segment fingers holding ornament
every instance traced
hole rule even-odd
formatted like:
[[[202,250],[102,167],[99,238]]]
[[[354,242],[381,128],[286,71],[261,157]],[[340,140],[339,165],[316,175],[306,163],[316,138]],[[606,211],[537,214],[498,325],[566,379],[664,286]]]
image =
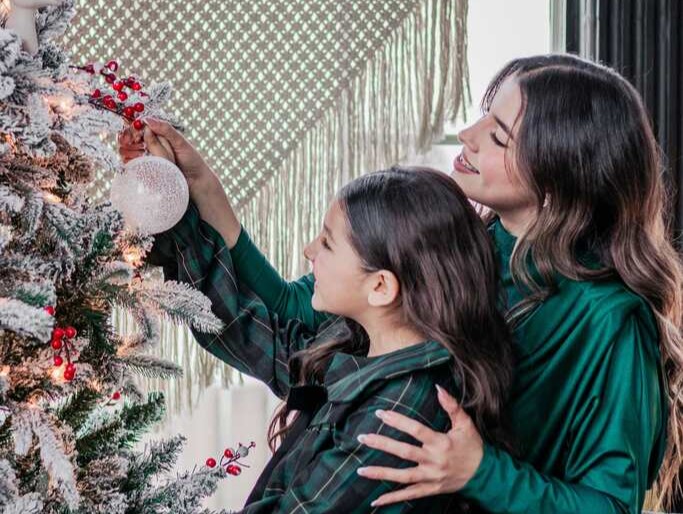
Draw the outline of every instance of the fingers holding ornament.
[[[163,158],[175,164],[175,156],[171,144],[165,137],[155,134],[149,127],[145,127],[143,133],[144,141],[147,152],[151,155]]]

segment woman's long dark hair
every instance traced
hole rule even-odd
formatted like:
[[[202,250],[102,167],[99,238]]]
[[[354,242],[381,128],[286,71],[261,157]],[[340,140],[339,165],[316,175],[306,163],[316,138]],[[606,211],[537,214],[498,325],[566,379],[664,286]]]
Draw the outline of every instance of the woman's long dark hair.
[[[346,217],[350,240],[366,271],[389,270],[396,276],[400,284],[400,295],[396,323],[409,327],[444,346],[453,356],[456,381],[461,384],[460,399],[484,439],[507,446],[503,413],[505,400],[511,388],[513,364],[510,333],[500,309],[499,277],[491,239],[478,214],[458,186],[445,174],[429,169],[394,168],[361,176],[343,187],[337,195],[337,200]],[[327,364],[337,351],[366,356],[368,349],[368,338],[360,326],[348,319],[349,329],[345,335],[298,353],[300,383],[322,383]],[[275,417],[269,431],[270,445],[286,431],[288,412],[284,407]]]
[[[670,406],[668,448],[655,488],[659,503],[667,505],[680,486],[677,477],[683,461],[683,343],[681,336],[683,275],[679,257],[672,245],[669,224],[670,203],[663,181],[663,168],[649,119],[639,94],[623,77],[609,68],[569,55],[543,55],[511,61],[492,81],[481,105],[486,112],[501,84],[509,77],[514,77],[519,85],[523,102],[516,145],[516,163],[522,180],[535,195],[538,207],[536,219],[518,240],[511,262],[512,275],[533,293],[513,309],[510,317],[517,320],[554,291],[553,273],[557,273],[576,280],[593,280],[617,275],[626,285],[649,303],[657,320],[664,368],[668,376]],[[576,256],[586,251],[597,257],[601,265],[599,269],[586,267]],[[544,283],[534,283],[526,266],[531,255]]]

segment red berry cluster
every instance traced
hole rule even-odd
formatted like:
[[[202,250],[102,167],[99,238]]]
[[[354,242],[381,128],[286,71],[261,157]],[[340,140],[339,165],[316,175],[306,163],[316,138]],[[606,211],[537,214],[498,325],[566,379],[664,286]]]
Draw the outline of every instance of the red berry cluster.
[[[56,367],[62,366],[64,362],[62,355],[63,351],[66,357],[67,363],[64,373],[64,378],[68,381],[74,380],[76,369],[75,365],[71,360],[71,355],[75,352],[72,341],[77,335],[75,327],[69,326],[64,328],[59,327],[55,327],[52,332],[51,345],[54,351],[53,362]],[[49,315],[54,316],[55,310],[53,306],[46,306],[44,309]]]
[[[142,90],[143,85],[136,77],[132,76],[121,78],[117,77],[116,72],[120,69],[117,61],[111,60],[105,65],[91,63],[75,68],[93,75],[98,73],[104,77],[107,85],[111,90],[97,88],[90,95],[90,103],[98,107],[120,115],[133,124],[135,130],[142,130],[144,124],[139,118],[145,110],[145,104],[138,99],[149,96]],[[132,93],[125,91],[129,89]]]
[[[255,442],[252,441],[248,447],[239,442],[237,452],[230,448],[226,448],[221,456],[219,464],[221,468],[224,468],[226,473],[235,476],[239,475],[244,467],[248,468],[249,466],[238,461],[240,459],[247,456],[251,448],[255,448]],[[213,469],[217,464],[216,459],[210,457],[206,461],[206,466]]]

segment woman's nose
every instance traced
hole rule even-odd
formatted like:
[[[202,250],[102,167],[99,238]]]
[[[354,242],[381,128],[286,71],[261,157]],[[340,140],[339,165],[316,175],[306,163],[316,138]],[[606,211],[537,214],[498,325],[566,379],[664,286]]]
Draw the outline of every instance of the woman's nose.
[[[470,150],[476,152],[478,148],[476,133],[477,134],[478,123],[475,123],[461,130],[457,135],[462,144],[466,146]]]

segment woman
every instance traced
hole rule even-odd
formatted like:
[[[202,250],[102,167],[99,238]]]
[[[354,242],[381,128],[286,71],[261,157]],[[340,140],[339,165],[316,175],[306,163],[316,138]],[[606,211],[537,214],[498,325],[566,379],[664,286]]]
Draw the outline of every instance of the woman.
[[[475,426],[451,396],[439,396],[454,425],[445,435],[403,415],[386,415],[383,421],[420,441],[414,447],[369,433],[364,443],[417,464],[410,469],[359,469],[364,476],[408,485],[379,499],[378,505],[454,491],[491,512],[640,513],[646,492],[659,473],[656,491],[665,500],[671,496],[681,462],[681,374],[683,355],[681,340],[681,267],[667,236],[664,218],[665,199],[656,144],[639,95],[622,77],[607,68],[564,54],[518,59],[507,65],[492,82],[483,100],[484,117],[460,134],[464,152],[455,160],[453,178],[471,199],[491,209],[489,230],[495,243],[514,334],[517,362],[510,400],[510,417],[521,457],[517,460],[504,450],[483,442]],[[314,328],[326,318],[306,307],[314,286],[310,276],[293,283],[285,283],[251,243],[231,213],[229,244],[238,275],[281,317],[301,319]],[[189,144],[168,128],[154,123],[151,129],[169,138],[198,200],[213,217],[224,217],[229,214],[218,206],[211,191],[218,186]],[[121,149],[124,159],[138,155],[140,147],[130,144]]]

